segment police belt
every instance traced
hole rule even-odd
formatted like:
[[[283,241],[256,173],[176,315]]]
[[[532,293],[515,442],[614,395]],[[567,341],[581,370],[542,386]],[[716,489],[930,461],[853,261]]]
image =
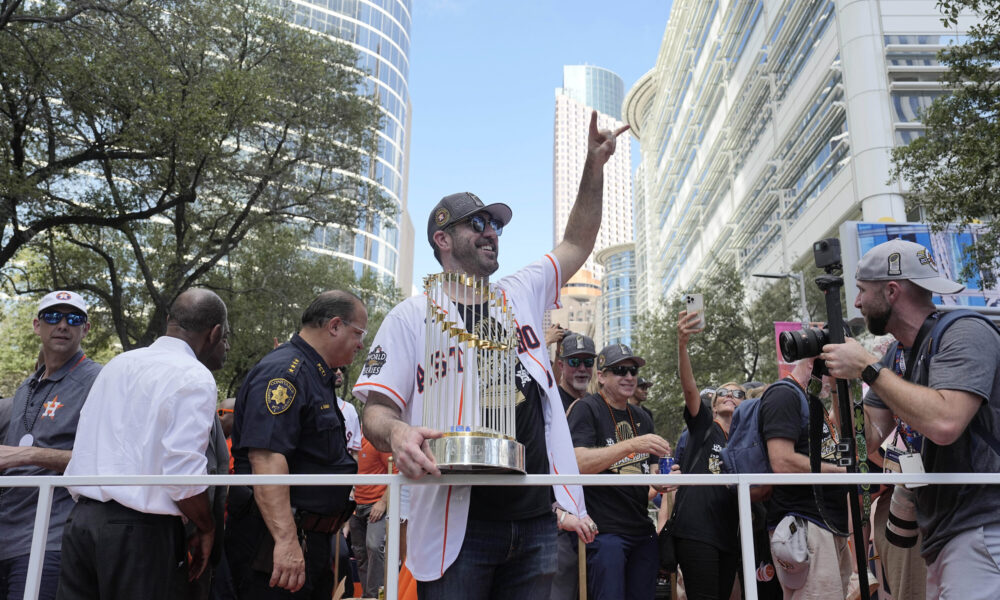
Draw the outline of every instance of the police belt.
[[[347,504],[343,510],[338,514],[330,515],[319,514],[299,509],[293,509],[296,525],[304,531],[328,534],[339,531],[353,513],[355,508],[355,502],[352,500],[348,500]]]

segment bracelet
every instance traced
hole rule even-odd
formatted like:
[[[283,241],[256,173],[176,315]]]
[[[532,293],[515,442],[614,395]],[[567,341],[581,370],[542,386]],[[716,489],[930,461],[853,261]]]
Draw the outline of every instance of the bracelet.
[[[558,522],[558,527],[560,527],[561,528],[568,512],[569,511],[563,511],[559,517]]]

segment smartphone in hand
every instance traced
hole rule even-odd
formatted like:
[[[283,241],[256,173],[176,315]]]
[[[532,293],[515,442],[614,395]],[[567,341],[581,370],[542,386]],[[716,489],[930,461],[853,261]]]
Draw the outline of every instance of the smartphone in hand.
[[[686,294],[684,298],[685,303],[688,314],[695,312],[700,314],[699,328],[704,329],[706,325],[704,310],[704,299],[703,294],[693,294]]]

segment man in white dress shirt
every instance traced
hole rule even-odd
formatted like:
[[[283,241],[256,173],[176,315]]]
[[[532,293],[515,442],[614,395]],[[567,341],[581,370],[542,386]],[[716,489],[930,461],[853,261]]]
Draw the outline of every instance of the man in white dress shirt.
[[[217,401],[216,383],[211,372],[222,367],[229,347],[227,311],[224,303],[214,292],[192,288],[179,295],[170,308],[166,334],[147,347],[128,351],[111,360],[95,381],[81,415],[73,455],[65,471],[65,475],[197,475],[206,473],[206,452]],[[63,539],[62,564],[57,599],[122,598],[169,599],[186,597],[186,580],[202,574],[214,542],[214,525],[205,485],[194,486],[72,486],[68,488],[77,502],[67,522]],[[182,516],[194,523],[197,531],[186,541]],[[187,557],[189,549],[193,558],[189,566]]]

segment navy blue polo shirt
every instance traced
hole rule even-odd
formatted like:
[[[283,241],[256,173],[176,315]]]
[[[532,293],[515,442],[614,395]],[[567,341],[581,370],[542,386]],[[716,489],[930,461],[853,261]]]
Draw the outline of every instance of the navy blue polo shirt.
[[[304,339],[295,333],[290,341],[271,351],[251,370],[240,389],[236,400],[232,438],[236,474],[252,473],[247,453],[250,448],[265,449],[285,455],[291,474],[353,474],[357,472],[357,463],[348,451],[343,416],[339,409],[334,388],[335,378],[334,371]],[[327,487],[307,486],[292,486],[290,490],[291,504],[294,508],[330,515],[339,513],[348,500],[350,486]]]

